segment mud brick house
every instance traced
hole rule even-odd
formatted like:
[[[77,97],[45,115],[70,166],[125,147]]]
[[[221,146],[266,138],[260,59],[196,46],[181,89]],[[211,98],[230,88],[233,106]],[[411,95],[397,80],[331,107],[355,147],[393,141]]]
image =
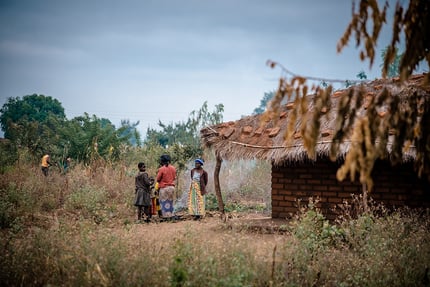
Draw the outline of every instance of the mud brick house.
[[[218,165],[224,160],[254,159],[271,161],[272,218],[287,218],[298,211],[298,201],[308,201],[310,197],[318,197],[320,201],[319,206],[324,214],[331,220],[336,216],[335,207],[345,200],[351,200],[353,194],[363,194],[363,186],[356,175],[354,182],[348,177],[342,181],[337,180],[336,173],[344,162],[352,144],[350,137],[340,143],[339,152],[334,161],[330,160],[330,149],[333,142],[333,132],[339,102],[356,86],[331,93],[330,106],[326,115],[321,118],[320,130],[313,160],[308,156],[299,127],[301,119],[297,119],[296,130],[291,141],[287,143],[284,136],[289,123],[292,119],[293,103],[283,105],[276,122],[271,118],[267,119],[262,115],[248,116],[236,121],[222,123],[201,129],[202,144],[217,155]],[[418,177],[414,165],[417,155],[415,143],[402,149],[400,163],[393,165],[391,161],[393,131],[387,131],[386,157],[376,161],[372,174],[374,185],[369,195],[373,200],[382,202],[388,206],[430,207],[430,184],[429,177]],[[359,87],[365,90],[365,98],[360,106],[356,107],[356,114],[361,116],[367,107],[367,101],[372,97],[378,97],[385,89],[389,89],[392,96],[401,101],[408,101],[411,96],[419,99],[422,108],[412,121],[429,121],[430,86],[423,83],[424,75],[415,75],[407,82],[399,86],[398,79],[377,80],[363,84]],[[381,106],[376,111],[381,118],[390,117],[390,107]],[[309,95],[308,99],[309,111],[312,115],[315,95]]]

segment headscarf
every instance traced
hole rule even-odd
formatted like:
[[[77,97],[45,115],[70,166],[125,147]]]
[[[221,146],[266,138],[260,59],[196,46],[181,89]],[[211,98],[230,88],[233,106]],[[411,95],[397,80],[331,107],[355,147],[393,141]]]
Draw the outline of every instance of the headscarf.
[[[202,165],[203,167],[204,161],[201,159],[199,158],[195,160],[195,163],[198,163]]]

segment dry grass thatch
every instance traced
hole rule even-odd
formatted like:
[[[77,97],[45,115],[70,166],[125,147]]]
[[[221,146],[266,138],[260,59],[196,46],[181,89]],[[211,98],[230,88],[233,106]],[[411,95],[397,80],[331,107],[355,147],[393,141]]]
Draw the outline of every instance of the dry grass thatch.
[[[339,103],[354,91],[360,89],[366,93],[361,105],[356,111],[357,116],[355,120],[364,114],[372,97],[377,97],[385,88],[389,91],[392,97],[398,97],[402,101],[407,101],[412,94],[428,99],[430,95],[430,85],[422,85],[425,75],[414,75],[406,82],[400,83],[399,78],[381,79],[336,91],[331,94],[330,104],[320,121],[319,135],[315,149],[316,154],[310,157],[307,153],[301,132],[303,117],[295,119],[294,131],[290,137],[286,138],[288,127],[295,118],[294,110],[296,103],[291,102],[282,106],[279,115],[276,119],[269,119],[264,114],[245,117],[236,121],[227,122],[201,129],[202,142],[205,148],[213,149],[218,155],[227,160],[248,159],[258,159],[267,160],[277,164],[287,161],[301,161],[312,158],[329,156],[332,141],[335,129],[335,124]],[[351,135],[348,134],[339,146],[337,157],[344,158],[351,145]],[[403,151],[403,160],[413,160],[416,156],[416,146],[412,145]],[[312,116],[315,95],[308,95],[307,100],[308,110],[306,122],[309,122]],[[378,107],[376,111],[381,118],[386,117],[390,111],[387,105]],[[391,147],[391,140],[395,131],[389,131],[386,149],[389,155]],[[351,100],[351,109],[356,103]],[[423,116],[418,113],[418,117]]]

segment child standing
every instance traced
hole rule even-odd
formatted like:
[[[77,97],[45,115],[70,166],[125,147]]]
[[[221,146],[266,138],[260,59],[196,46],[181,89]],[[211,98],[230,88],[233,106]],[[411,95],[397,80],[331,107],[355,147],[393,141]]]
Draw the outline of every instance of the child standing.
[[[151,185],[153,182],[149,177],[144,163],[139,161],[138,166],[139,171],[135,178],[135,200],[134,204],[137,208],[138,216],[138,222],[142,221],[142,214],[146,215],[145,222],[150,222],[151,216],[152,218],[151,211]]]

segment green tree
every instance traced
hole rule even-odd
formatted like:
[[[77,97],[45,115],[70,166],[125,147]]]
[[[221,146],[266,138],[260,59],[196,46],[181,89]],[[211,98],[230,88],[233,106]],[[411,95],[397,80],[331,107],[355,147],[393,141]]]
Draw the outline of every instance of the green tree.
[[[388,77],[395,77],[400,75],[400,63],[401,59],[404,55],[404,53],[398,53],[398,49],[396,47],[395,51],[395,55],[391,63],[389,64],[386,72]],[[386,48],[382,50],[381,56],[384,63],[387,56],[387,52],[389,48],[387,46]],[[381,71],[382,75],[384,73],[383,68],[384,70],[384,64],[383,62],[380,66],[381,67]]]
[[[361,80],[365,80],[367,79],[367,75],[366,74],[363,70],[359,72],[356,76],[356,77]]]
[[[32,156],[37,157],[42,153],[49,151],[50,153],[55,152],[57,143],[60,139],[58,131],[59,127],[66,121],[64,109],[58,100],[42,95],[33,94],[33,95],[24,96],[22,99],[18,97],[14,98],[9,98],[0,110],[1,113],[0,120],[1,127],[5,134],[5,138],[9,139],[11,143],[22,148],[27,148]]]
[[[275,91],[270,91],[272,92],[266,92],[263,97],[260,101],[260,105],[256,108],[254,110],[252,114],[255,115],[263,113],[266,109],[267,106],[269,102],[275,95],[276,94]]]
[[[121,125],[119,129],[123,130],[122,131],[120,136],[124,138],[129,138],[129,143],[133,146],[141,146],[141,136],[137,128],[140,122],[138,121],[134,123],[130,123],[130,121],[128,120],[121,120]]]
[[[61,130],[61,140],[60,149],[62,152],[62,158],[69,156],[83,162],[88,163],[98,158],[102,158],[106,160],[115,160],[119,158],[121,145],[130,145],[129,140],[129,134],[124,134],[125,127],[117,129],[115,127],[108,119],[98,117],[94,115],[90,117],[86,112],[84,115],[76,117],[66,123]]]
[[[28,122],[26,123],[36,122],[42,124],[47,122],[49,117],[53,117],[59,120],[65,120],[65,116],[64,109],[58,100],[48,96],[34,94],[25,96],[22,99],[18,97],[14,98],[9,98],[0,110],[0,124],[6,138],[10,138],[12,131],[16,126]]]
[[[215,105],[215,111],[209,112],[207,102],[204,102],[202,106],[199,110],[195,110],[191,112],[187,121],[183,121],[175,123],[165,124],[159,121],[158,125],[162,130],[157,130],[150,128],[147,129],[147,134],[145,142],[147,144],[158,144],[164,147],[172,146],[174,144],[178,144],[184,146],[193,146],[200,149],[200,137],[199,130],[205,126],[221,123],[223,119],[224,106],[221,104]]]

